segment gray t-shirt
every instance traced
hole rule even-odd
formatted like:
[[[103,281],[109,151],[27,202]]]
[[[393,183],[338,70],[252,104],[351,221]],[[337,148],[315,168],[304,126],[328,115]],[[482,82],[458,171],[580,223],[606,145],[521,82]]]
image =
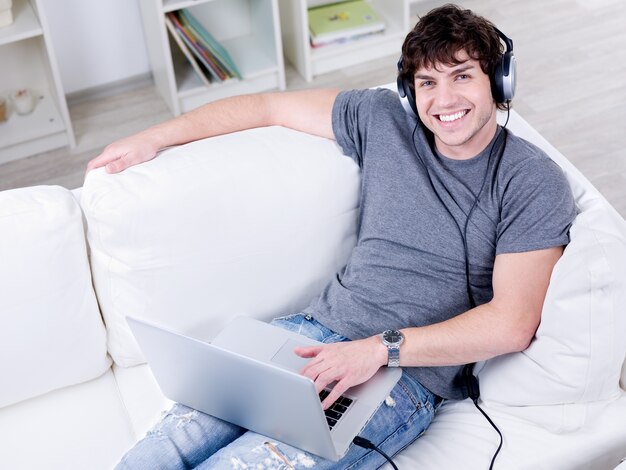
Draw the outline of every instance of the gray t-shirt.
[[[576,212],[571,191],[560,168],[538,148],[500,127],[492,143],[480,154],[469,160],[457,161],[436,154],[422,127],[414,117],[405,112],[396,93],[384,89],[341,92],[335,101],[332,114],[334,134],[344,153],[352,157],[361,167],[361,188],[358,239],[347,264],[305,310],[327,327],[353,340],[378,334],[387,329],[426,325],[443,321],[468,310],[470,306],[466,283],[464,237],[466,233],[472,294],[478,306],[492,299],[492,275],[495,256],[500,253],[523,252],[568,244],[568,231]],[[404,369],[437,395],[450,399],[465,399],[466,393],[460,374],[462,366],[408,368]],[[466,215],[470,210],[484,181],[484,186],[465,232]]]

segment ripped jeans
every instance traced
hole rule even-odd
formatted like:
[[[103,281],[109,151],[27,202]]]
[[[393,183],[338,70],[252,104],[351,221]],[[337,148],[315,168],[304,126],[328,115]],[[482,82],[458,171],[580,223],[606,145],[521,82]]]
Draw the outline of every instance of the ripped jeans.
[[[276,441],[176,403],[162,418],[158,424],[122,458],[116,469],[148,470],[167,469],[302,469],[306,468],[325,469],[372,469],[381,467],[386,460],[377,452],[352,445],[340,461],[333,462]],[[375,443],[386,455],[393,456],[417,439],[430,425],[439,403],[439,398],[405,373],[359,435]],[[322,325],[309,315],[296,314],[276,319],[271,323],[325,343],[348,341],[345,337],[337,334]]]

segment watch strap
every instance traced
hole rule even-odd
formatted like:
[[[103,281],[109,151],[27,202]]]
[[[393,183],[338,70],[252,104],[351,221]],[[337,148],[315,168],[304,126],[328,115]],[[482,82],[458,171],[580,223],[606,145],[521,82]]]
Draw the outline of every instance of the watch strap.
[[[400,363],[400,349],[399,345],[395,345],[391,346],[387,346],[388,352],[388,362],[387,366],[390,367],[399,367]]]

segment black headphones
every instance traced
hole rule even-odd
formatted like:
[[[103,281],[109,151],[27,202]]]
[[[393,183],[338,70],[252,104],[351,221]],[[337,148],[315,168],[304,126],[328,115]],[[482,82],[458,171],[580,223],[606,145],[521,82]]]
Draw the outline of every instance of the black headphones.
[[[493,74],[490,79],[492,90],[492,94],[496,103],[503,103],[512,100],[514,96],[516,87],[516,61],[513,52],[513,41],[498,29],[496,27],[495,30],[506,46],[506,50],[502,55],[500,60],[496,66]],[[409,104],[415,115],[418,115],[415,102],[415,97],[411,85],[408,80],[402,78],[401,73],[403,69],[403,59],[402,54],[397,64],[398,71],[397,84],[397,89],[401,98],[407,98]]]

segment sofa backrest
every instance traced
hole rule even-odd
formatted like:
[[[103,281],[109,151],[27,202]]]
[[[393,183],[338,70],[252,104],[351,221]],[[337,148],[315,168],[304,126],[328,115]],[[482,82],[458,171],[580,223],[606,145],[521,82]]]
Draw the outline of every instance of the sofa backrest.
[[[355,241],[359,186],[358,168],[349,158],[339,158],[334,142],[274,126],[195,142],[165,151],[151,162],[129,169],[118,175],[108,175],[101,170],[91,171],[82,190],[81,202],[87,220],[93,276],[101,309],[107,326],[109,351],[116,363],[127,367],[144,361],[126,324],[125,315],[151,319],[200,338],[209,338],[236,314],[266,319],[302,309],[345,262]]]
[[[86,381],[99,376],[110,367],[106,346],[106,333],[101,319],[91,281],[81,209],[69,190],[54,186],[39,186],[0,192],[0,375],[2,383],[0,387],[0,408],[64,387]]]

